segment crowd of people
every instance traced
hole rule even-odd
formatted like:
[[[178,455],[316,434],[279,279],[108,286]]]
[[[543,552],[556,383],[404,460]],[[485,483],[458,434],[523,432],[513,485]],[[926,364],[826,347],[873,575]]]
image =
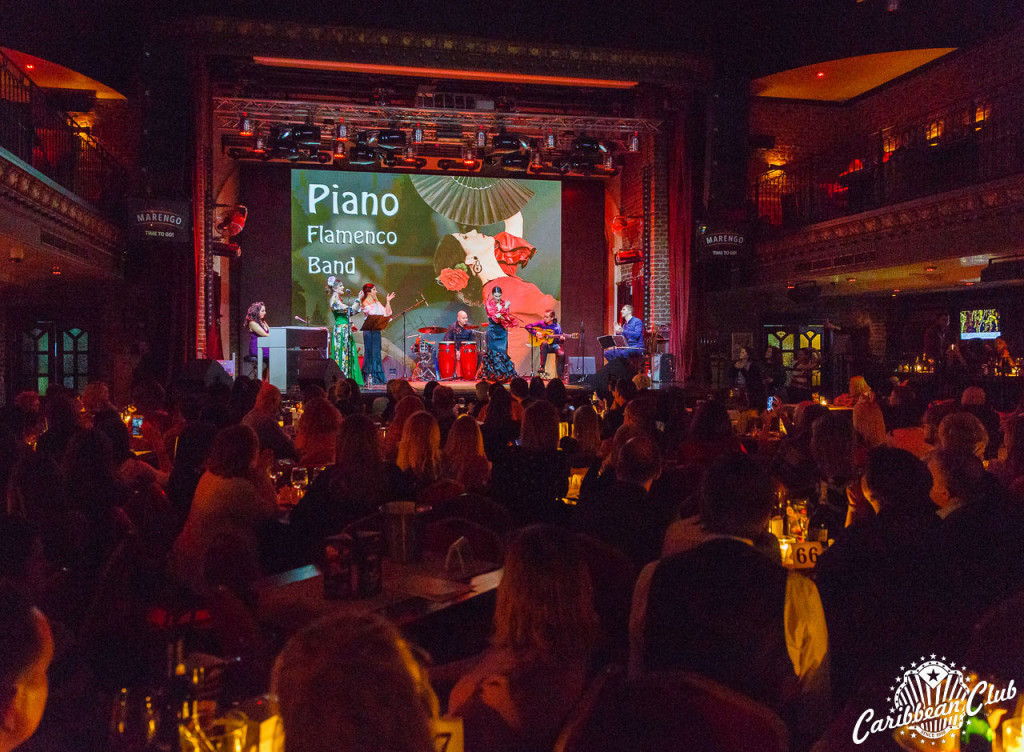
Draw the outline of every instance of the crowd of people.
[[[478,385],[468,403],[436,381],[418,393],[403,379],[387,383],[387,396],[368,400],[352,380],[307,387],[293,408],[274,386],[240,377],[232,387],[140,384],[132,397],[142,434],[135,438],[102,383],[90,384],[81,395],[55,386],[44,397],[26,392],[0,411],[0,482],[7,509],[0,521],[0,701],[18,722],[3,726],[0,749],[105,749],[106,738],[84,742],[95,698],[146,679],[161,662],[168,626],[225,590],[256,615],[251,585],[265,575],[317,561],[325,539],[374,514],[389,501],[416,501],[435,516],[468,518],[500,538],[504,568],[486,652],[449,665],[426,665],[421,654],[383,618],[345,611],[300,629],[282,649],[272,672],[290,752],[347,748],[428,750],[432,720],[445,715],[462,720],[468,750],[548,750],[596,673],[609,663],[626,666],[630,675],[675,669],[698,672],[778,712],[798,749],[829,738],[902,665],[924,651],[959,657],[971,649],[974,624],[1024,586],[1024,414],[1001,415],[987,406],[984,391],[971,387],[956,401],[926,405],[904,384],[884,396],[852,384],[852,410],[836,412],[813,402],[736,412],[717,399],[697,401],[681,388],[653,391],[621,379],[605,394],[569,394],[560,380]],[[829,544],[809,577],[787,569],[769,523],[788,500],[806,499],[807,529]],[[299,499],[274,479],[283,469],[307,468],[311,480]],[[51,709],[33,738],[46,698],[46,673],[51,662]],[[22,691],[31,691],[35,705],[17,704]]]

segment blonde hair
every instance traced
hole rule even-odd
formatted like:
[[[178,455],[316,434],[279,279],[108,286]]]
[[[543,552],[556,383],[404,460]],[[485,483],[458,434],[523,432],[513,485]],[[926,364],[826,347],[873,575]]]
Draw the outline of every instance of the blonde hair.
[[[596,455],[601,445],[601,426],[600,417],[591,404],[584,404],[575,411],[573,418],[573,436],[578,444],[578,452]]]
[[[555,659],[588,658],[597,641],[599,631],[598,618],[594,607],[593,590],[590,574],[578,539],[563,529],[548,525],[537,525],[524,528],[517,533],[507,548],[503,577],[498,589],[494,620],[493,645],[517,652],[535,650]]]
[[[558,447],[559,436],[558,415],[557,409],[550,403],[545,401],[537,401],[527,407],[525,411],[521,427],[520,443],[523,448],[538,451],[556,451]]]
[[[412,471],[418,478],[433,481],[440,476],[440,430],[436,417],[425,411],[414,412],[405,422],[398,450],[397,465],[402,471]]]
[[[486,458],[482,434],[476,420],[467,414],[457,418],[449,431],[444,450],[444,460],[446,475],[468,487],[470,481],[479,480],[468,476],[478,473],[483,463],[490,465]]]
[[[973,455],[983,459],[987,448],[989,437],[984,425],[976,416],[968,412],[955,412],[944,417],[940,423],[938,430],[939,444],[942,449],[955,451]]]
[[[875,400],[862,396],[855,405],[853,409],[853,425],[855,432],[865,447],[872,448],[885,442],[886,434],[886,427],[883,414],[880,407]]]
[[[279,698],[280,712],[289,748],[311,752],[331,752],[341,749],[378,749],[396,752],[433,752],[431,719],[438,716],[438,701],[406,642],[389,622],[374,613],[343,610],[307,626],[288,641],[273,667],[272,690]]]

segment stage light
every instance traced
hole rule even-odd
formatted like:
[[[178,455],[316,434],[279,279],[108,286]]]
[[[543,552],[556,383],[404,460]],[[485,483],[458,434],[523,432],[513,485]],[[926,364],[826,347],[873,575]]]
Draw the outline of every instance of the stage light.
[[[265,137],[262,132],[257,131],[255,138],[255,141],[253,149],[253,153],[257,155],[262,155],[266,153],[266,144]]]
[[[467,163],[471,162],[475,162],[476,156],[475,152],[474,147],[470,146],[466,146],[463,151],[463,161]]]
[[[499,155],[506,154],[511,154],[519,152],[524,153],[528,150],[529,145],[526,139],[520,136],[503,131],[493,136],[491,144],[491,153]]]
[[[540,150],[533,150],[531,157],[531,168],[538,169],[542,167],[542,156]]]
[[[605,154],[603,165],[606,169],[610,170],[614,169],[614,159],[612,153]]]
[[[553,130],[548,130],[545,135],[545,147],[548,149],[554,149],[556,146],[556,139],[555,134]]]
[[[375,149],[368,145],[361,143],[352,147],[349,156],[349,163],[354,165],[365,166],[375,165],[378,161],[378,155]]]
[[[614,252],[614,261],[615,265],[622,265],[639,263],[643,261],[643,253],[641,249],[626,249]]]
[[[55,276],[59,276],[62,274],[62,270],[61,266],[57,264],[53,264],[51,268],[51,274]]]
[[[339,119],[335,126],[335,140],[339,142],[344,142],[348,140],[348,131],[347,126],[343,119]]]
[[[346,158],[346,148],[344,142],[340,141],[335,141],[333,152],[333,156],[335,160],[342,160]]]
[[[389,128],[378,131],[377,138],[377,146],[382,149],[395,150],[404,149],[407,139],[405,131],[395,128]]]
[[[414,144],[423,144],[423,129],[420,123],[417,122],[413,130],[412,140]]]
[[[484,126],[479,126],[476,133],[475,140],[476,146],[481,149],[486,147],[487,134],[483,127]]]
[[[825,73],[824,71],[819,71],[815,74],[817,78],[824,78],[826,74]]]
[[[607,147],[598,139],[582,134],[574,139],[571,146],[572,150],[576,155],[583,156],[600,156],[608,151]]]
[[[501,166],[507,169],[524,170],[530,166],[531,162],[531,158],[527,153],[521,152],[514,152],[512,153],[503,155],[500,162]]]
[[[247,113],[243,113],[239,123],[239,136],[251,136],[253,132],[252,122]]]
[[[632,153],[637,153],[640,149],[640,140],[638,131],[634,131],[629,137],[628,146],[628,151]]]
[[[407,160],[414,160],[416,157],[416,149],[414,145],[411,144],[406,146],[404,154]]]

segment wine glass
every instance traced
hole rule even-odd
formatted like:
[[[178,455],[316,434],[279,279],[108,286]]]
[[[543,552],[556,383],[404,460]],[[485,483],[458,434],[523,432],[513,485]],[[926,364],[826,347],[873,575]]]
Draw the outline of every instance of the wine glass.
[[[298,493],[300,497],[304,492],[308,484],[309,478],[307,468],[303,467],[293,467],[291,473],[291,483]]]

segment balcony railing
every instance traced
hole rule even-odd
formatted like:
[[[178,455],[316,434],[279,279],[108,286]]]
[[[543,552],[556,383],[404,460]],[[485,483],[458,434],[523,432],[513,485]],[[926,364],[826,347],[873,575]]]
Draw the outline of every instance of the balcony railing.
[[[122,207],[127,185],[126,173],[116,160],[105,150],[68,114],[52,103],[43,90],[38,87],[8,58],[0,51],[0,146],[61,186],[105,211],[112,212]]]
[[[761,229],[770,235],[790,231],[809,225],[1018,174],[1024,171],[1024,97],[1019,86],[1002,96],[965,102],[873,134],[863,144],[847,153],[772,166],[752,184],[750,193]]]

